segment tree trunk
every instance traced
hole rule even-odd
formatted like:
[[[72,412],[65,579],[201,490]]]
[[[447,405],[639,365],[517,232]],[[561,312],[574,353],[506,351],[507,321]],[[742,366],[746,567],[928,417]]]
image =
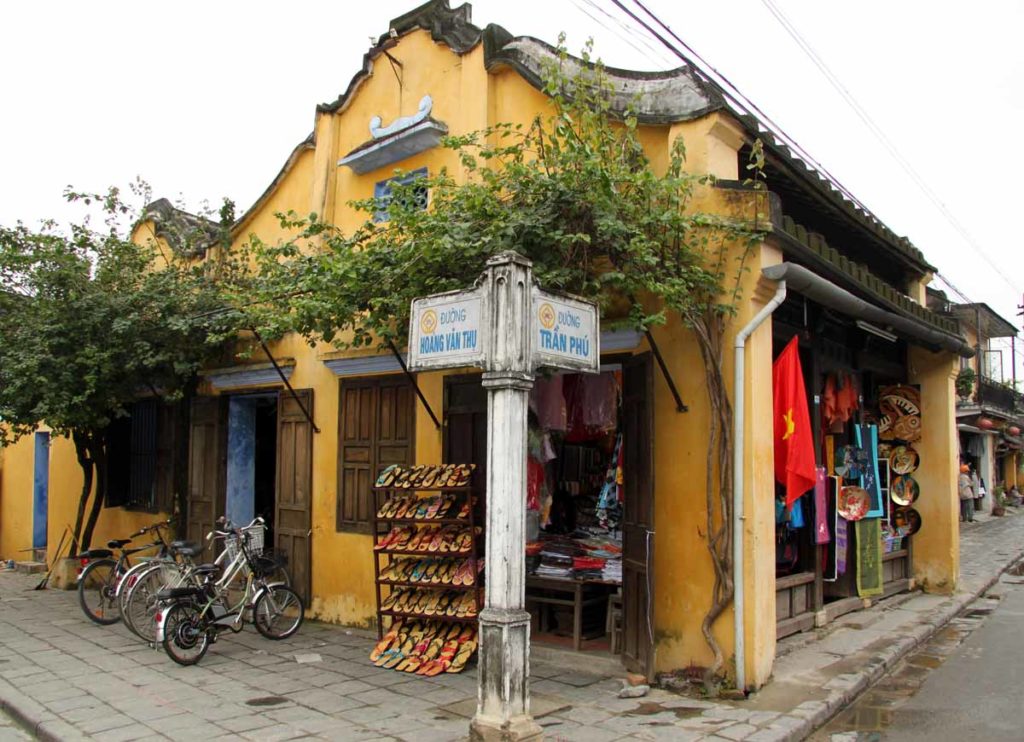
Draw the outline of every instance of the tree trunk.
[[[83,473],[83,483],[79,501],[70,554],[77,554],[88,548],[88,541],[84,548],[80,548],[83,521],[86,507],[92,487],[93,480],[94,462],[89,453],[89,434],[76,431],[71,435],[75,446],[76,456]]]
[[[96,493],[93,499],[91,510],[82,537],[82,542],[86,550],[90,547],[92,536],[100,513],[105,501],[107,477],[106,436],[97,434],[91,437],[90,452],[96,471]]]
[[[188,498],[189,475],[188,471],[191,424],[191,402],[195,395],[197,381],[194,376],[185,386],[182,399],[178,402],[175,417],[175,424],[173,462],[173,501],[172,505],[177,537],[181,539],[187,538],[189,496]]]

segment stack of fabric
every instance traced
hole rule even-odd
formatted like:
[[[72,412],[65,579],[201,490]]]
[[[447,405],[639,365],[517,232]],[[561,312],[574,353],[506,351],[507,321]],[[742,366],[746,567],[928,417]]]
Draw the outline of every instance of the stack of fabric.
[[[594,557],[582,556],[573,558],[573,576],[578,579],[602,579],[602,574],[606,563],[605,559]]]

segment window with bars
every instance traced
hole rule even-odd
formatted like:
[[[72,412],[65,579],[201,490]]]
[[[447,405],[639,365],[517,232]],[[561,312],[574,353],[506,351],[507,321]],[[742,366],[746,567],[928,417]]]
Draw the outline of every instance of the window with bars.
[[[426,177],[428,172],[426,168],[421,168],[402,176],[393,178],[375,183],[374,198],[377,204],[377,209],[374,215],[374,222],[383,222],[389,220],[389,209],[392,203],[399,201],[424,211],[428,204],[428,189],[422,182]]]
[[[119,506],[133,509],[170,511],[172,504],[174,408],[151,400],[140,400],[130,406],[129,415],[112,422],[107,431],[107,495],[105,504],[109,507]]]

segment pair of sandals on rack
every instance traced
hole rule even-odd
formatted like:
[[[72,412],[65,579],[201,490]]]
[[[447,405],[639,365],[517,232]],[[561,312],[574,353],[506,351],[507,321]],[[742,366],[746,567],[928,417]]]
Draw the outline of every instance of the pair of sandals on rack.
[[[457,497],[451,493],[432,497],[419,497],[412,495],[390,499],[383,504],[377,514],[378,519],[411,519],[424,520],[445,518]],[[464,509],[468,516],[468,508],[464,508]],[[465,517],[460,513],[460,517]]]
[[[416,622],[409,626],[398,620],[370,653],[370,659],[376,666],[428,676],[436,676],[442,672],[455,673],[462,671],[477,648],[477,632],[474,626],[449,625],[438,622]]]
[[[392,465],[383,470],[376,481],[375,486],[379,488],[417,488],[421,489],[465,487],[470,483],[475,466],[474,464],[444,464],[440,465],[419,465],[411,467]]]
[[[472,586],[476,579],[471,560],[452,558],[429,558],[425,559],[409,558],[407,559],[398,559],[385,567],[380,574],[380,579],[392,582],[409,582],[438,585],[438,584],[462,586]],[[477,573],[483,570],[483,559],[477,561]]]
[[[472,534],[468,527],[457,525],[450,525],[445,527],[433,526],[420,527],[414,526],[403,526],[395,527],[374,546],[375,550],[436,552],[445,553],[466,553],[471,550],[473,541]],[[477,527],[477,534],[482,530]]]
[[[475,617],[478,611],[476,592],[444,591],[413,589],[397,589],[381,602],[381,611],[427,616],[469,618]]]

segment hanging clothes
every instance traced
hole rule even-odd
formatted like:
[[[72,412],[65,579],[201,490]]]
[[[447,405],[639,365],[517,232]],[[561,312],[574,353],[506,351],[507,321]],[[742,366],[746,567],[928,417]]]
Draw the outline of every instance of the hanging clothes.
[[[550,431],[565,431],[567,427],[567,418],[566,399],[564,395],[564,375],[555,375],[549,378],[539,378],[535,381],[530,398],[530,406],[535,411],[541,428]]]

